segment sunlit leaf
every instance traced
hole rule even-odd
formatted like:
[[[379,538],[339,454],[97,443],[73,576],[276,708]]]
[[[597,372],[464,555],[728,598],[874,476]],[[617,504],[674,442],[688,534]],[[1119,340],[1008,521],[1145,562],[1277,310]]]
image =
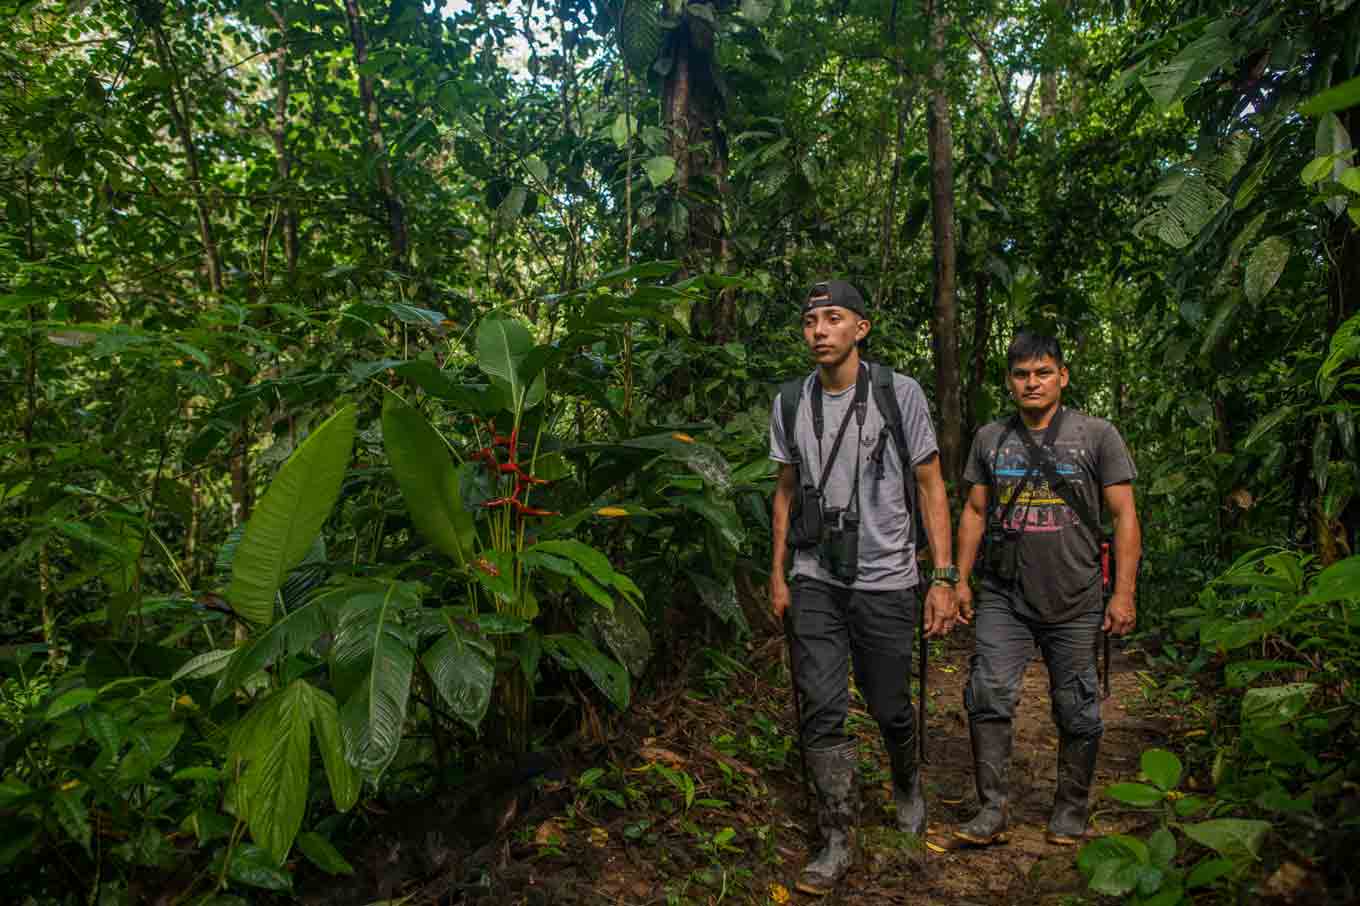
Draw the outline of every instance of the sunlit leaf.
[[[282,467],[252,515],[232,561],[232,579],[225,595],[235,611],[254,624],[269,624],[273,619],[276,595],[287,572],[303,559],[335,504],[349,459],[355,430],[356,409],[347,405],[316,429]]]

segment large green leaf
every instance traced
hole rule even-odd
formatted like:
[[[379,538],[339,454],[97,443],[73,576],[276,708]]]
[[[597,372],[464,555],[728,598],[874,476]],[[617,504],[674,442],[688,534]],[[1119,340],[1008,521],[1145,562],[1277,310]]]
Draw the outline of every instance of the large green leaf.
[[[1150,749],[1142,753],[1140,761],[1143,775],[1160,789],[1166,791],[1174,789],[1180,781],[1183,768],[1180,759],[1171,752],[1161,749]]]
[[[689,494],[676,497],[672,502],[699,515],[713,526],[725,543],[738,550],[744,542],[744,531],[734,505],[729,500],[716,501],[700,494]]]
[[[1305,115],[1314,116],[1337,112],[1360,105],[1360,77],[1356,77],[1318,93],[1297,108]]]
[[[1229,818],[1221,818],[1184,826],[1183,830],[1190,838],[1227,858],[1239,861],[1258,858],[1261,846],[1271,826],[1267,821]]]
[[[1263,298],[1277,283],[1288,261],[1290,250],[1290,244],[1282,237],[1274,236],[1262,241],[1253,252],[1246,265],[1244,287],[1248,301],[1256,302]]]
[[[338,708],[334,699],[329,693],[313,688],[312,693],[313,726],[334,803],[339,812],[346,812],[356,804],[362,781],[359,772],[346,758],[339,722]]]
[[[617,708],[626,709],[630,699],[630,683],[628,671],[620,664],[601,652],[588,641],[578,635],[568,634],[545,636],[542,643],[558,662],[570,669],[580,668]]]
[[[418,530],[438,550],[464,568],[475,552],[475,517],[462,503],[460,475],[451,462],[446,444],[421,413],[389,393],[383,405],[383,442],[404,500]]]
[[[1270,687],[1248,689],[1242,700],[1241,711],[1242,723],[1258,730],[1281,726],[1293,720],[1302,713],[1317,686],[1313,683],[1302,682]]]
[[[1165,797],[1164,793],[1155,787],[1139,783],[1120,783],[1112,785],[1105,790],[1105,795],[1120,802],[1137,807],[1145,808],[1155,806],[1161,803]]]
[[[526,327],[520,321],[507,317],[489,317],[482,322],[477,335],[477,357],[479,366],[491,377],[492,381],[506,391],[511,411],[517,411],[525,407],[529,388],[521,374],[520,364],[534,347],[534,341]]]
[[[340,722],[347,758],[369,781],[376,782],[394,757],[402,735],[415,658],[408,632],[398,619],[400,609],[418,604],[418,599],[409,588],[393,582],[385,592],[355,596],[342,607],[331,657],[337,689],[344,698],[340,711]]]
[[[353,875],[354,869],[329,840],[315,832],[304,832],[298,838],[298,845],[304,856],[316,867],[331,875]]]
[[[489,708],[495,672],[493,663],[484,652],[451,630],[434,644],[421,659],[436,690],[455,716],[476,731]]]
[[[218,703],[237,689],[251,676],[275,663],[278,659],[309,648],[323,635],[334,630],[334,593],[317,598],[278,620],[245,645],[235,650],[214,691],[213,702]]]
[[[1203,80],[1221,66],[1236,57],[1237,49],[1226,37],[1216,33],[1209,33],[1186,46],[1170,62],[1143,75],[1142,84],[1163,112],[1197,88]]]
[[[233,739],[232,754],[246,763],[240,778],[236,801],[256,843],[267,853],[276,867],[284,861],[301,826],[306,807],[310,764],[310,730],[313,714],[313,689],[304,679],[298,679],[260,704]]]
[[[350,457],[356,422],[355,407],[345,406],[311,434],[280,470],[251,517],[232,563],[232,580],[225,595],[235,611],[254,624],[268,624],[273,618],[276,595],[286,573],[303,559],[334,505]]]

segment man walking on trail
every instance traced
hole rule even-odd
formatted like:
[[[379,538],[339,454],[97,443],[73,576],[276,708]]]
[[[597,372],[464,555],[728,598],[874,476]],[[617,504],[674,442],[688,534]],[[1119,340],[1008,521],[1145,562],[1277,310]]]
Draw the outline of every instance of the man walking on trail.
[[[1017,414],[983,426],[975,435],[963,478],[971,485],[958,529],[960,622],[975,620],[975,649],[965,693],[980,809],[973,819],[954,832],[956,839],[979,846],[1006,842],[1012,726],[1022,676],[1037,643],[1049,672],[1052,712],[1059,731],[1057,787],[1046,839],[1053,843],[1073,845],[1085,835],[1089,796],[1102,729],[1094,649],[1102,630],[1119,636],[1132,630],[1135,620],[1135,580],[1142,547],[1132,485],[1137,470],[1120,435],[1110,423],[1063,406],[1061,397],[1070,377],[1057,339],[1023,331],[1014,337],[1007,353],[1007,386],[1017,405]],[[1119,567],[1108,605],[1103,605],[1100,514],[1102,503],[1113,518],[1115,561]],[[968,578],[985,537],[976,607]]]
[[[802,872],[796,888],[815,895],[828,893],[844,876],[855,859],[859,798],[856,782],[857,746],[846,730],[849,664],[890,755],[899,830],[922,835],[926,825],[909,684],[917,605],[914,519],[917,495],[934,562],[925,602],[924,629],[929,636],[946,634],[954,625],[956,613],[948,504],[927,403],[917,382],[861,360],[858,345],[870,331],[863,298],[850,284],[837,280],[814,285],[802,306],[802,333],[818,369],[809,376],[786,383],[774,403],[770,432],[771,458],[780,464],[773,509],[772,609],[788,629],[794,683],[801,699],[799,736],[818,797],[818,821],[823,846]],[[786,577],[788,545],[794,549],[791,583]]]

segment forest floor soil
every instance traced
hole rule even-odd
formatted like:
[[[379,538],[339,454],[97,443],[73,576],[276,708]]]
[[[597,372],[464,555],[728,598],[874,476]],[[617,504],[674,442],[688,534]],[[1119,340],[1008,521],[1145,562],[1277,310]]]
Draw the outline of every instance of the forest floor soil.
[[[682,682],[634,705],[627,714],[596,726],[603,742],[552,779],[541,778],[505,819],[499,835],[449,873],[407,892],[411,903],[490,904],[752,904],[818,902],[792,889],[815,838],[815,820],[802,789],[797,751],[788,745],[793,713],[781,638],[773,637],[748,644],[742,662],[701,651]],[[1044,838],[1056,777],[1056,740],[1043,661],[1035,659],[1027,669],[1015,729],[1010,843],[988,848],[954,848],[950,833],[975,810],[970,747],[962,701],[972,634],[967,629],[934,646],[928,679],[928,762],[923,775],[930,811],[927,844],[893,830],[891,779],[877,729],[855,695],[848,726],[860,741],[862,858],[838,890],[820,901],[827,904],[909,904],[1074,906],[1095,903],[1076,867],[1077,848],[1048,844]],[[1098,795],[1108,784],[1137,778],[1140,754],[1176,733],[1177,715],[1159,713],[1140,655],[1114,648],[1110,696],[1102,702],[1105,729],[1095,781],[1091,835],[1134,832],[1150,827],[1147,814],[1125,809]]]

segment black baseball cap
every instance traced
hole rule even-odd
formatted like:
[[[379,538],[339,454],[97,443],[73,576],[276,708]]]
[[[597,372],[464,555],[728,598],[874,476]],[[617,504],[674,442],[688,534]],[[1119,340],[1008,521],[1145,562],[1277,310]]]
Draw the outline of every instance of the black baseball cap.
[[[866,307],[864,299],[855,287],[843,280],[830,280],[816,283],[809,290],[803,304],[802,310],[804,314],[815,308],[827,306],[836,306],[852,311],[862,318],[866,316]]]

